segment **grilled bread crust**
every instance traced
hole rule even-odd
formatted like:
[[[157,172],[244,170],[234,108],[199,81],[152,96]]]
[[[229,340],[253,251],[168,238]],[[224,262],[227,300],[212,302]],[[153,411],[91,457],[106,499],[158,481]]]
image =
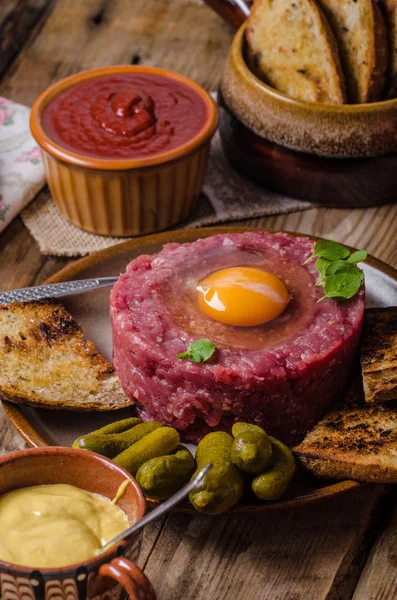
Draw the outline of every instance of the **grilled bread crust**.
[[[345,72],[349,103],[365,103],[381,100],[384,87],[387,65],[388,48],[387,33],[382,15],[377,5],[371,0],[317,0],[328,20],[335,34],[339,46],[342,65]]]
[[[53,300],[44,300],[24,303],[14,303],[0,307],[0,399],[19,404],[39,407],[75,410],[114,410],[134,404],[124,393],[112,364],[99,353],[92,342],[84,341],[82,330],[63,306]]]
[[[397,307],[391,307],[384,309],[368,309],[365,314],[361,348],[361,362],[365,399],[369,403],[382,403],[397,400]]]
[[[374,405],[370,406],[365,403],[359,377],[358,381],[348,393],[340,406],[332,409],[307,435],[303,442],[294,448],[294,453],[303,467],[315,476],[334,479],[351,479],[360,481],[380,483],[397,483],[397,403],[384,406]]]
[[[340,62],[337,43],[328,22],[314,0],[256,0],[247,22],[246,35],[246,56],[249,66],[257,76],[276,89],[297,100],[334,104],[342,104],[345,100],[345,86],[344,77]]]

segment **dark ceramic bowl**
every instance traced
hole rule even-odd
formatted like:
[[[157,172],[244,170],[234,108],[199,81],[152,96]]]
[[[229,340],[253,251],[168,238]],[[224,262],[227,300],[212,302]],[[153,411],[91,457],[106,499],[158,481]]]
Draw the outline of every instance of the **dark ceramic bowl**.
[[[244,58],[245,28],[243,23],[234,37],[220,86],[219,103],[221,107],[220,132],[225,153],[230,162],[241,172],[263,185],[288,196],[331,206],[370,206],[397,201],[397,99],[361,105],[334,105],[297,101],[267,85],[250,71]],[[233,25],[243,22],[250,10],[242,0],[205,0]]]

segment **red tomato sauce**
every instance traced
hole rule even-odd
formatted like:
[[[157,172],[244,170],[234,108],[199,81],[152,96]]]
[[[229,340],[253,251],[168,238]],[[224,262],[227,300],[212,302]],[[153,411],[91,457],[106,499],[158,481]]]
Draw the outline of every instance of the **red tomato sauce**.
[[[207,116],[207,108],[203,99],[189,86],[173,79],[155,74],[122,73],[95,77],[72,86],[55,97],[44,110],[42,120],[43,127],[53,140],[68,149],[86,155],[99,158],[120,159],[141,158],[158,154],[180,147],[198,134],[205,124]]]

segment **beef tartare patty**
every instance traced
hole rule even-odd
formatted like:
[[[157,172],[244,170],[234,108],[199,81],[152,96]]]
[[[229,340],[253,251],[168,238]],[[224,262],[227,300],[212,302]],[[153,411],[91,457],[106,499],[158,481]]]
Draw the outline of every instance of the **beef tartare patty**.
[[[360,335],[364,309],[364,290],[348,301],[327,300],[316,302],[323,294],[322,288],[315,285],[318,275],[314,260],[304,264],[313,251],[314,242],[304,237],[293,237],[284,233],[248,232],[241,234],[218,235],[188,244],[168,244],[158,255],[138,257],[131,262],[114,287],[111,296],[114,364],[126,394],[135,400],[140,415],[145,419],[158,420],[181,431],[185,439],[198,440],[212,429],[230,429],[235,420],[259,424],[270,434],[289,444],[297,443],[340,395],[348,379]],[[236,327],[214,321],[199,309],[196,290],[198,282],[211,273],[234,265],[246,265],[270,271],[282,280],[291,294],[291,300],[286,310],[273,321],[254,327]],[[215,355],[207,362],[200,364],[176,358],[194,341],[207,336],[217,347]]]

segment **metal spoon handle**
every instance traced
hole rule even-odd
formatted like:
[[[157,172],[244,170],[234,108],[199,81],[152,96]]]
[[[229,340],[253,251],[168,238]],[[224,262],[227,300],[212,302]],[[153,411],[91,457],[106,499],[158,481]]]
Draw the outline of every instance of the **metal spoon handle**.
[[[79,280],[19,289],[0,293],[0,304],[5,304],[18,301],[21,302],[33,300],[38,300],[48,298],[59,298],[82,293],[92,291],[111,286],[117,281],[118,277],[103,277],[101,278]]]
[[[100,550],[102,552],[106,550],[111,546],[118,543],[133,534],[137,532],[151,522],[168,512],[183,499],[197,486],[212,467],[212,464],[207,464],[197,475],[194,479],[179,490],[179,491],[149,513],[142,519],[134,525],[129,528],[105,544]]]

